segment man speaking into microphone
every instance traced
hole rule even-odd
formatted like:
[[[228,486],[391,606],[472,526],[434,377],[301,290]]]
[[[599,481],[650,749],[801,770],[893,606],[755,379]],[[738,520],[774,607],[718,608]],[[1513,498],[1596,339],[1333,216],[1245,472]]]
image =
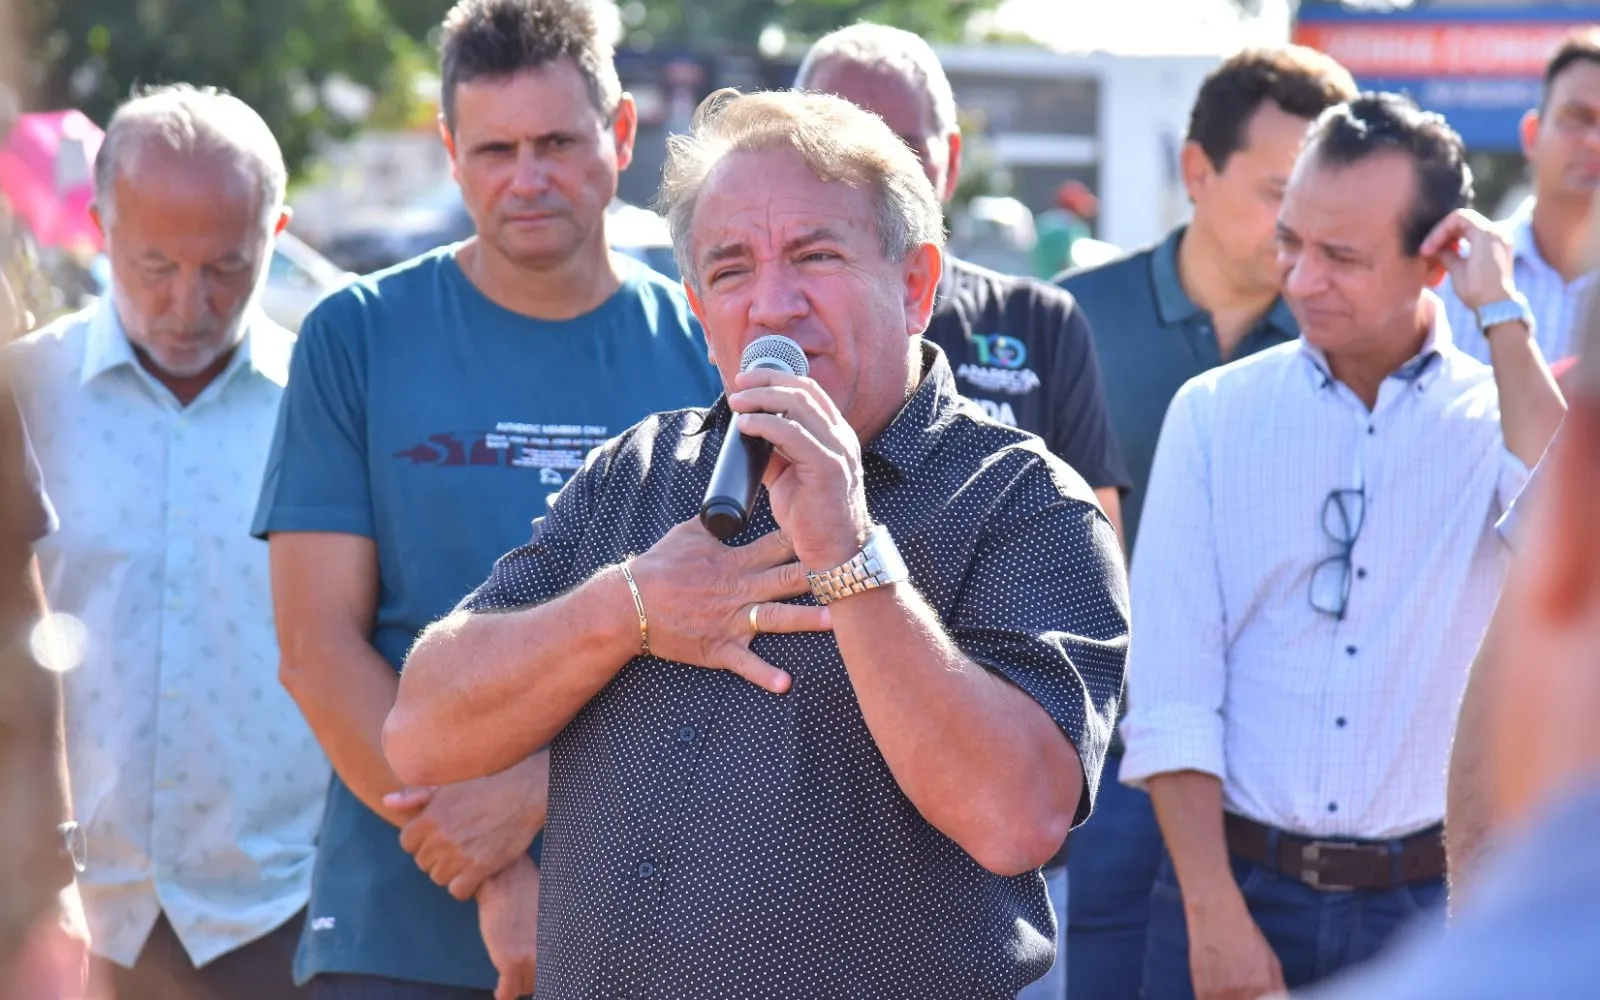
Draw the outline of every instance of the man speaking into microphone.
[[[1114,717],[1128,637],[1127,593],[1116,536],[1083,480],[1032,436],[996,423],[958,394],[945,356],[923,340],[942,265],[940,205],[916,158],[879,119],[833,96],[721,91],[705,101],[690,134],[673,139],[661,191],[687,288],[728,392],[713,408],[656,414],[596,451],[535,525],[531,542],[507,555],[460,609],[425,632],[410,655],[383,739],[401,779],[427,785],[494,773],[549,743],[551,757],[536,995],[541,998],[1009,998],[1051,965],[1056,933],[1039,868],[1089,811]],[[719,541],[698,516],[734,413],[741,432],[773,446],[743,531]],[[804,352],[808,375],[740,365],[749,344],[770,334],[790,339]]]

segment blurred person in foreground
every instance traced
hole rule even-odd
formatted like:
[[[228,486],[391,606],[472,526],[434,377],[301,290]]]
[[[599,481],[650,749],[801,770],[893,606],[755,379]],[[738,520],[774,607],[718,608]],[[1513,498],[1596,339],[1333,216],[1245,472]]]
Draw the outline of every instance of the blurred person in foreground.
[[[58,526],[11,388],[8,366],[0,359],[0,616],[10,637],[0,657],[0,798],[7,806],[0,814],[0,879],[7,888],[0,906],[0,995],[12,1000],[64,1000],[81,995],[86,984],[88,933],[76,880],[85,860],[81,831],[73,819],[59,671],[72,666],[69,651],[60,651],[55,663],[39,658],[53,651],[35,644],[35,629],[45,616],[44,597],[32,546]],[[0,272],[0,342],[25,332],[24,311],[4,274]]]
[[[6,355],[62,526],[37,546],[49,606],[80,619],[88,632],[84,662],[64,676],[72,788],[89,847],[82,883],[99,978],[119,1000],[296,997],[290,963],[306,903],[328,765],[302,718],[275,682],[277,656],[266,553],[248,537],[251,512],[285,381],[293,339],[255,306],[276,237],[288,222],[283,157],[265,122],[241,100],[212,91],[172,85],[137,95],[114,112],[96,163],[94,217],[105,236],[113,279],[111,295],[13,344]]]
[[[1496,661],[1516,668],[1485,671],[1480,659],[1471,684],[1482,688],[1481,743],[1486,763],[1481,797],[1494,825],[1495,849],[1474,860],[1468,893],[1456,900],[1448,930],[1419,933],[1393,956],[1316,995],[1326,1000],[1449,997],[1458,1000],[1496,1000],[1507,997],[1567,998],[1592,995],[1600,973],[1600,848],[1600,737],[1594,720],[1600,713],[1600,519],[1595,513],[1600,492],[1600,305],[1593,292],[1575,331],[1576,364],[1567,381],[1570,408],[1558,435],[1517,505],[1513,538],[1517,553],[1485,644],[1497,647]]]
[[[946,254],[934,310],[924,337],[944,350],[963,394],[977,402],[991,418],[1041,436],[1049,448],[1089,482],[1109,519],[1120,531],[1120,492],[1130,484],[1110,423],[1092,337],[1082,312],[1070,297],[1044,281],[996,273]],[[932,48],[920,36],[892,27],[862,22],[825,35],[810,47],[797,72],[795,89],[835,94],[879,116],[915,152],[942,205],[949,206],[960,176],[962,140],[952,88]]]
[[[656,414],[597,451],[536,526],[531,543],[508,554],[462,608],[425,632],[408,659],[384,744],[401,776],[420,782],[458,780],[499,769],[548,743],[552,770],[538,977],[540,998],[647,996],[780,1000],[837,996],[1007,998],[1048,969],[1056,949],[1042,866],[1091,807],[1128,636],[1124,581],[1115,534],[1085,482],[1032,435],[996,423],[959,393],[945,354],[920,336],[932,311],[942,263],[942,212],[920,163],[882,120],[834,96],[790,91],[742,96],[722,90],[701,105],[691,133],[671,142],[662,193],[681,269],[729,393],[712,408]],[[695,516],[735,412],[741,429],[775,446],[747,528],[723,544]],[[738,368],[747,344],[772,333],[792,338],[809,358],[810,376]]]
[[[303,324],[254,526],[270,543],[284,683],[304,711],[337,771],[320,836],[310,916],[296,968],[318,998],[507,998],[532,992],[539,891],[535,837],[544,822],[547,756],[537,747],[474,780],[407,786],[392,771],[379,745],[382,723],[394,702],[401,662],[423,628],[447,613],[488,574],[497,555],[527,540],[529,525],[594,448],[651,412],[705,403],[716,397],[716,374],[681,289],[637,261],[608,249],[604,213],[632,156],[637,112],[615,73],[604,4],[575,0],[461,0],[443,22],[440,132],[477,235],[355,282],[325,299]]]
[[[1600,27],[1590,27],[1570,34],[1546,64],[1540,107],[1528,111],[1521,121],[1521,141],[1533,181],[1533,194],[1512,216],[1497,227],[1513,243],[1516,287],[1528,298],[1534,317],[1535,336],[1547,360],[1564,370],[1577,349],[1577,323],[1588,290],[1596,285],[1597,273],[1589,223],[1600,186]],[[1448,281],[1441,291],[1461,349],[1487,363],[1492,355],[1489,341],[1476,323],[1471,308]]]
[[[1152,897],[1143,991],[1150,999],[1250,997],[1314,982],[1376,954],[1399,927],[1444,900],[1444,767],[1469,660],[1494,605],[1508,557],[1494,523],[1522,486],[1561,421],[1565,406],[1535,342],[1527,306],[1515,288],[1510,243],[1469,206],[1473,187],[1461,140],[1442,119],[1393,94],[1365,94],[1319,117],[1287,185],[1277,227],[1282,286],[1302,338],[1190,380],[1176,396],[1162,430],[1132,583],[1142,631],[1132,653],[1123,781],[1147,784],[1168,849]],[[1447,273],[1492,340],[1492,368],[1455,348],[1441,301],[1430,291]]]
[[[1351,75],[1325,55],[1302,47],[1245,50],[1226,60],[1204,80],[1194,104],[1180,161],[1193,216],[1159,244],[1102,266],[1068,275],[1060,283],[1077,298],[1094,332],[1115,430],[1134,481],[1122,504],[1127,550],[1137,552],[1141,512],[1160,429],[1172,397],[1184,382],[1215,366],[1294,339],[1300,328],[1280,295],[1274,241],[1276,213],[1306,131],[1317,114],[1356,93]],[[1151,890],[1161,855],[1160,833],[1146,792],[1118,783],[1123,745],[1114,736],[1100,809],[1071,840],[1075,889],[1069,900],[1069,996],[1110,1000],[1138,997]]]
[[[997,274],[946,254],[934,311],[923,337],[943,349],[955,372],[958,388],[993,417],[1040,436],[1049,448],[1089,482],[1112,524],[1120,529],[1118,493],[1130,483],[1113,435],[1089,326],[1070,295],[1043,281]],[[940,201],[948,206],[959,178],[961,139],[951,86],[931,47],[920,37],[897,28],[861,23],[825,35],[810,48],[797,73],[796,88],[835,94],[878,116],[916,153]],[[1064,856],[1047,865],[1046,877],[1057,922],[1058,953],[1063,947],[1067,890]],[[1029,988],[1028,996],[1061,998],[1065,993],[1064,961],[1059,958],[1051,973]]]

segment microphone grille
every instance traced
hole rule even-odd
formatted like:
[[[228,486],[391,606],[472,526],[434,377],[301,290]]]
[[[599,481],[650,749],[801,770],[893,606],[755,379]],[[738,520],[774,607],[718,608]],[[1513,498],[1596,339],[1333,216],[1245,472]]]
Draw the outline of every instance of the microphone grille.
[[[792,339],[779,335],[764,335],[751,342],[741,355],[740,373],[757,368],[768,368],[782,370],[801,377],[807,376],[809,372],[809,363],[802,349]]]

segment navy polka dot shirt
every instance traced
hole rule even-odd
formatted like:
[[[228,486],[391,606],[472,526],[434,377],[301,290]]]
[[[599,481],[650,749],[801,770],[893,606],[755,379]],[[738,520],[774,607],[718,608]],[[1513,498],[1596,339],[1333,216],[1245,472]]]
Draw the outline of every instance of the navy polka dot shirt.
[[[552,743],[550,802],[544,845],[537,997],[547,1000],[646,998],[704,1000],[1008,998],[1047,970],[1053,958],[1054,922],[1040,873],[996,877],[925,821],[899,788],[868,731],[832,634],[758,635],[752,650],[794,677],[790,693],[774,697],[731,673],[636,657]],[[1030,435],[999,425],[958,394],[944,355],[925,344],[925,378],[891,425],[864,449],[867,505],[875,521],[888,526],[911,571],[911,580],[964,653],[1035,698],[1075,744],[1087,779],[1076,822],[1087,817],[1113,724],[1128,640],[1127,587],[1117,540],[1083,480]],[[482,612],[528,606],[569,590],[601,569],[647,549],[676,524],[695,517],[728,422],[726,403],[653,416],[598,450],[536,523],[532,542],[506,555],[464,607]],[[729,542],[743,545],[776,528],[762,491],[747,532]]]

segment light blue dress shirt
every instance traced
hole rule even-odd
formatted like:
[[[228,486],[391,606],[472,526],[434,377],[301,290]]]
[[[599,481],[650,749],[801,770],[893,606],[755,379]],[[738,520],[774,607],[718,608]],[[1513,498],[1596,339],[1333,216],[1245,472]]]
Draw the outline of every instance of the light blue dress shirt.
[[[254,940],[283,924],[306,904],[329,767],[303,717],[276,680],[278,661],[265,545],[249,536],[249,528],[294,342],[291,334],[254,313],[231,364],[186,408],[139,364],[109,302],[102,302],[9,346],[18,395],[61,526],[37,548],[50,608],[80,618],[89,637],[82,662],[64,676],[74,806],[89,843],[88,867],[80,883],[96,954],[131,967],[163,910],[197,966]]]

